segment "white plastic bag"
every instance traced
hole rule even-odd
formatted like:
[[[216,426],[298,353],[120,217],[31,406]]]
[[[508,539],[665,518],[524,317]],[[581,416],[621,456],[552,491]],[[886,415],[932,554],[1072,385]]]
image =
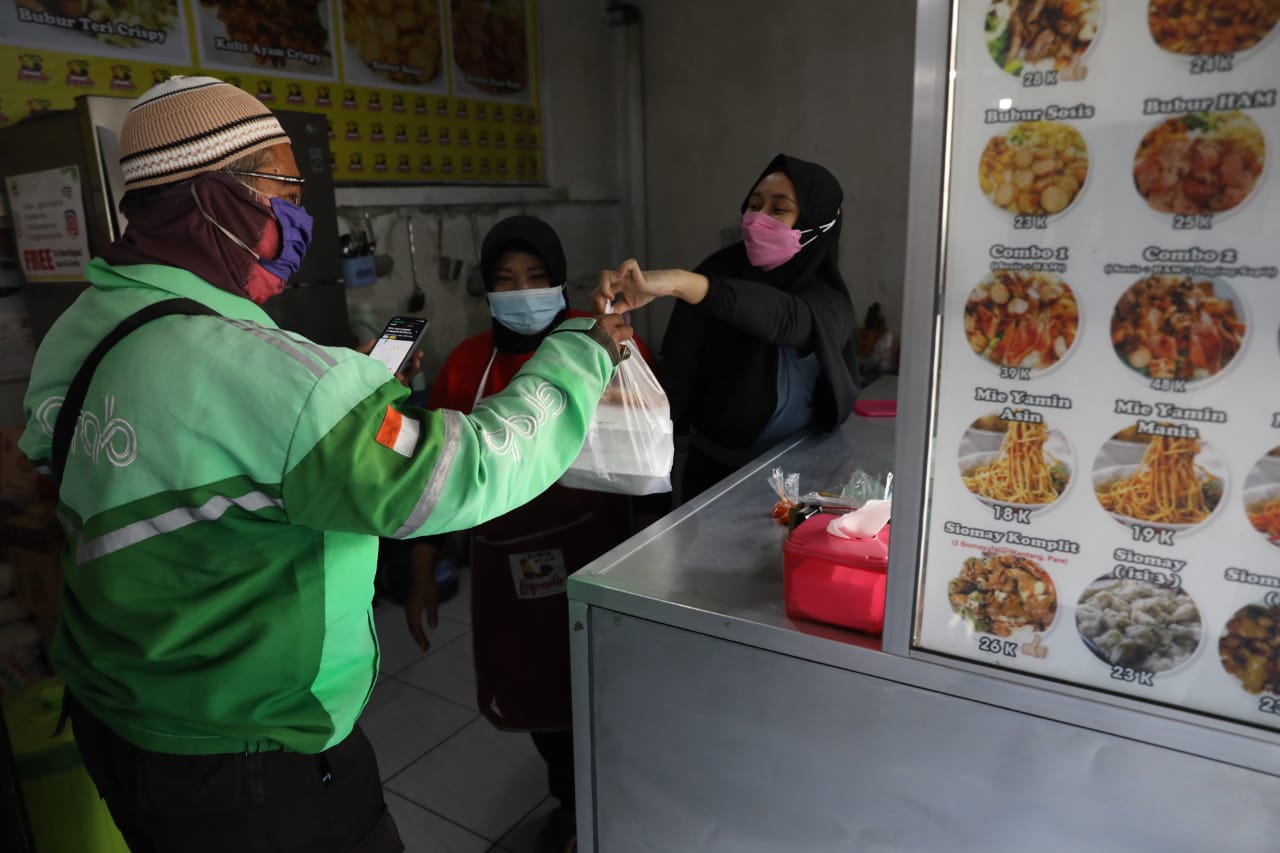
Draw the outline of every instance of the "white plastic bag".
[[[643,495],[670,491],[674,448],[673,430],[668,399],[651,369],[632,346],[631,355],[621,362],[615,375],[598,405],[581,452],[558,482],[567,487],[624,494]]]

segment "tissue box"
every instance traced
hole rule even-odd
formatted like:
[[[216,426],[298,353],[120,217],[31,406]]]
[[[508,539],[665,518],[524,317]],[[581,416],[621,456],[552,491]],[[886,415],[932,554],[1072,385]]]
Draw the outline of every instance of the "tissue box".
[[[886,525],[874,539],[843,539],[827,533],[827,525],[835,516],[819,512],[800,523],[792,532],[784,544],[784,599],[788,617],[823,622],[874,634],[882,632],[884,620],[886,576],[891,525]]]

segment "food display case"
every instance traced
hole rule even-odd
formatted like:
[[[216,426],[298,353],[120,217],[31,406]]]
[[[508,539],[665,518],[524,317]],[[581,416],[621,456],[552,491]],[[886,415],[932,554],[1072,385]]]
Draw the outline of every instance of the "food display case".
[[[1280,144],[1280,6],[1269,0],[1187,3],[1176,0],[920,0],[918,11],[904,342],[896,419],[851,418],[838,432],[779,447],[570,579],[581,848],[586,850],[1278,850],[1280,818],[1269,805],[1280,792],[1280,401],[1270,389],[1280,367],[1280,187],[1273,173]],[[769,526],[771,468],[801,473],[802,490],[821,487],[852,466],[896,473],[884,632],[876,637],[786,618],[782,602],[783,529]]]

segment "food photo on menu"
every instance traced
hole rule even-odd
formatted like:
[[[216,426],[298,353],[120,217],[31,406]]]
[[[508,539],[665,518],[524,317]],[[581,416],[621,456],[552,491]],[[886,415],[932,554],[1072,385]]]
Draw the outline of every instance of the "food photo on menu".
[[[1084,60],[1098,35],[1102,14],[1102,0],[991,0],[984,23],[986,44],[990,56],[1004,72],[1019,77],[1028,72],[1055,72],[1061,81],[1085,80],[1087,69]]]
[[[992,366],[1022,369],[1035,376],[1053,367],[1065,358],[1075,343],[1079,329],[1079,310],[1072,288],[1055,273],[1039,271],[994,270],[974,287],[966,301],[964,323],[966,337],[973,352]]]
[[[1271,544],[1280,547],[1280,446],[1275,446],[1257,462],[1246,477],[1243,493],[1244,506],[1250,525]]]
[[[1147,0],[1148,29],[1155,44],[1171,53],[1192,56],[1232,54],[1252,50],[1268,38],[1280,20],[1280,4],[1274,0]]]
[[[198,0],[197,22],[199,26],[202,61],[214,67],[252,68],[331,77],[334,69],[330,4],[324,0],[274,0],[268,3],[257,0]]]
[[[1034,216],[1053,216],[1066,210],[1082,191],[1089,174],[1089,156],[1086,144],[1078,130],[1065,123],[1049,121],[1026,121],[1019,123],[1003,134],[991,137],[982,154],[979,166],[979,183],[984,194],[998,207],[1010,213]]]
[[[348,82],[375,84],[386,81],[419,86],[431,83],[441,76],[442,40],[441,11],[437,0],[341,0],[343,39],[346,46],[344,71]]]
[[[454,62],[466,84],[481,93],[492,95],[516,95],[526,91],[529,81],[528,20],[525,0],[451,0],[451,33]]]
[[[1266,157],[1266,145],[1261,131],[1255,121],[1239,109],[1224,112],[1204,111],[1191,113],[1163,120],[1145,134],[1135,154],[1133,174],[1137,190],[1151,208],[1160,213],[1183,215],[1217,214],[1232,210],[1248,198],[1261,178]]]
[[[1093,471],[1094,491],[1100,506],[1120,523],[1167,531],[1186,531],[1206,522],[1219,507],[1226,487],[1226,468],[1215,448],[1199,438],[1196,428],[1168,423],[1140,421],[1119,431],[1104,443],[1097,456]]]
[[[1190,595],[1182,588],[1138,579],[1118,578],[1106,574],[1090,583],[1081,595],[1075,609],[1076,626],[1081,639],[1092,654],[1104,663],[1157,674],[1175,671],[1189,661],[1199,647],[1203,631],[1200,612]]]
[[[98,24],[116,25],[105,30],[77,27],[69,31],[119,47],[135,47],[150,43],[150,34],[169,34],[180,20],[178,0],[128,0],[113,2],[109,0],[14,0],[15,6],[33,13],[49,15],[64,19],[87,18]],[[126,35],[131,29],[140,33],[136,36]]]
[[[1155,275],[1136,281],[1119,298],[1111,317],[1111,340],[1115,353],[1126,366],[1146,380],[1185,380],[1187,389],[1217,376],[1233,363],[1243,346],[1247,330],[1243,306],[1234,290],[1225,281],[1185,276]]]
[[[960,444],[959,466],[962,481],[967,489],[984,504],[1009,506],[1036,511],[1050,506],[1061,497],[1069,485],[1074,464],[1071,448],[1060,431],[1050,428],[1040,415],[1024,410],[1010,410],[1008,419],[995,412],[979,418],[965,431]]]
[[[44,50],[65,52],[77,56],[102,56],[130,63],[141,62],[189,66],[191,62],[185,3],[173,0],[7,0],[0,3],[0,44],[27,50]],[[42,76],[41,69],[30,66],[22,53],[16,81],[44,87],[56,81],[58,77]],[[80,67],[68,66],[67,86],[92,86],[84,59],[73,59]],[[128,71],[117,66],[112,68],[112,81],[119,89],[131,91]],[[0,89],[4,88],[11,79],[0,83]],[[47,98],[48,92],[39,92],[40,97]],[[39,65],[41,56],[32,59]],[[53,58],[43,57],[52,64]]]
[[[1238,609],[1227,622],[1219,641],[1219,655],[1224,670],[1238,680],[1245,692],[1255,695],[1265,693],[1280,697],[1280,603],[1259,602],[1246,605]]]
[[[966,558],[960,571],[948,584],[948,596],[953,612],[967,622],[974,632],[1009,638],[1030,639],[1032,634],[1046,632],[1055,620],[1058,609],[1057,591],[1052,579],[1037,561],[1020,555],[993,549],[980,556]]]

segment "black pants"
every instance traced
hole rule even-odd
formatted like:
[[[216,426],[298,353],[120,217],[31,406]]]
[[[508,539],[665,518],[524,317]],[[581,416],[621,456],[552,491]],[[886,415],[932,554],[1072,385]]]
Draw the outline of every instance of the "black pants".
[[[530,733],[535,745],[548,767],[548,782],[550,794],[560,802],[562,808],[571,813],[575,810],[575,793],[573,743],[573,730],[562,731],[535,731]]]
[[[305,851],[317,853],[400,853],[404,848],[386,805],[373,748],[358,727],[343,742],[316,756],[279,751],[201,756],[174,755],[141,749],[119,737],[68,694],[68,713],[84,764],[133,853],[255,853],[259,851]]]

